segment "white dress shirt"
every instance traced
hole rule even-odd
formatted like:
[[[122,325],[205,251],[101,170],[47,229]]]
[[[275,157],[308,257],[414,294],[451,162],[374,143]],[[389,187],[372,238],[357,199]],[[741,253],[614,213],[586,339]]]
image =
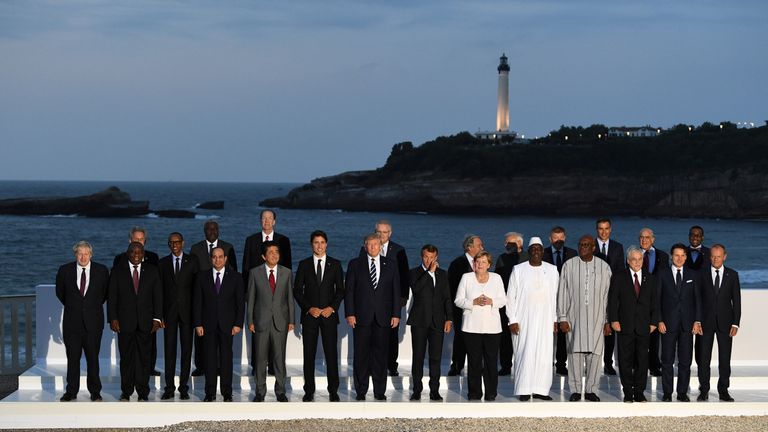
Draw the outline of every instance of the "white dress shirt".
[[[84,267],[78,263],[76,267],[77,269],[76,282],[75,286],[79,289],[80,285],[80,280],[83,269],[85,269],[86,281],[86,287],[83,293],[83,297],[87,293],[90,281],[91,261]]]

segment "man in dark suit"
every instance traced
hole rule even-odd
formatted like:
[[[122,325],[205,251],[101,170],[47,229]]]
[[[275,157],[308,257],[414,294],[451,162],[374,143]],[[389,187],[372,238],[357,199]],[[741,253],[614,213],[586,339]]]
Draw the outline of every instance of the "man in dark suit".
[[[209,219],[204,223],[204,233],[205,239],[191,246],[190,253],[197,257],[199,271],[207,271],[212,268],[211,257],[211,252],[213,248],[218,247],[222,248],[227,259],[227,265],[237,272],[237,259],[234,247],[229,243],[219,238],[220,233],[219,228],[219,224],[215,220]],[[194,355],[195,370],[192,371],[192,376],[202,376],[205,372],[205,350],[202,344],[203,338],[195,334],[194,339],[195,350]]]
[[[385,394],[387,383],[387,365],[390,331],[399,325],[401,310],[401,292],[399,271],[395,262],[385,257],[380,256],[381,242],[379,234],[375,233],[366,236],[364,240],[367,255],[357,257],[349,262],[346,276],[345,311],[347,322],[353,329],[354,341],[354,355],[353,364],[356,399],[364,402],[371,377],[373,382],[375,400],[386,400]]]
[[[439,393],[440,370],[444,333],[449,333],[452,326],[452,317],[453,303],[448,285],[448,273],[438,267],[438,250],[436,246],[428,244],[421,248],[422,264],[410,270],[409,275],[409,283],[413,296],[413,300],[407,322],[411,327],[412,347],[412,366],[413,392],[409,400],[420,400],[423,387],[422,381],[424,360],[428,345],[430,400],[439,401],[443,399]]]
[[[244,318],[244,292],[241,275],[226,263],[228,259],[222,247],[217,245],[211,252],[212,269],[198,272],[193,299],[193,321],[197,335],[203,338],[206,358],[205,383],[205,402],[215,401],[217,374],[217,368],[220,368],[221,381],[220,388],[225,402],[232,402],[233,350],[233,337],[241,331]]]
[[[700,306],[700,284],[698,272],[685,267],[687,248],[682,243],[673,245],[670,252],[672,261],[672,266],[659,269],[660,297],[660,320],[658,329],[661,334],[662,356],[662,380],[663,394],[662,401],[668,402],[672,400],[674,373],[674,362],[677,357],[678,363],[677,400],[684,402],[691,401],[687,394],[690,381],[690,371],[693,353],[693,333],[697,331],[698,326],[694,325],[695,319],[701,315]]]
[[[109,273],[107,267],[92,261],[92,247],[87,241],[80,241],[73,246],[75,261],[61,266],[56,274],[56,295],[64,307],[62,327],[67,359],[66,391],[60,400],[64,402],[74,400],[80,388],[80,358],[85,354],[87,369],[87,386],[92,401],[102,401],[100,393],[102,386],[99,374],[99,354],[104,325],[104,316],[103,305],[107,298],[109,279]]]
[[[144,262],[144,251],[142,243],[134,242],[129,245],[127,253],[127,261],[122,261],[112,269],[110,277],[107,310],[111,329],[118,334],[118,343],[120,355],[121,401],[128,401],[135,388],[139,401],[148,401],[151,340],[160,326],[163,313],[162,300],[162,286],[157,268]]]
[[[193,334],[194,330],[191,316],[192,298],[197,274],[199,269],[197,257],[183,252],[184,241],[181,233],[173,232],[168,236],[168,245],[171,253],[161,259],[158,267],[163,288],[163,301],[164,313],[163,317],[165,368],[165,388],[161,400],[174,399],[176,362],[177,354],[177,341],[181,348],[179,384],[180,399],[185,400],[189,399],[188,386],[191,364]]]
[[[694,224],[689,230],[689,246],[686,250],[686,267],[696,270],[705,269],[710,266],[710,262],[709,255],[711,250],[707,247],[702,245],[704,238],[704,231],[702,227]]]
[[[630,246],[627,251],[627,260],[629,268],[612,274],[609,292],[608,319],[613,330],[618,333],[619,372],[624,394],[624,402],[646,402],[647,400],[643,393],[647,384],[648,348],[649,335],[656,329],[659,319],[658,297],[658,286],[656,277],[643,268],[643,251],[635,246]]]
[[[528,259],[527,252],[522,250],[523,240],[522,234],[515,232],[508,232],[505,236],[505,252],[498,256],[494,272],[501,276],[504,286],[505,294],[508,289],[509,278],[515,265]],[[500,376],[507,376],[511,374],[513,350],[511,339],[511,333],[509,329],[509,324],[505,306],[499,309],[502,331],[501,339],[499,345],[499,351],[500,369],[497,374]]]
[[[547,262],[556,266],[559,274],[563,264],[568,260],[578,255],[577,251],[565,246],[566,236],[566,232],[564,228],[560,226],[554,226],[550,231],[549,240],[550,238],[550,247],[544,249],[543,261]],[[556,325],[556,342],[555,365],[557,374],[567,376],[568,372],[566,364],[567,358],[566,333],[561,331]]]
[[[463,275],[473,271],[474,259],[475,255],[484,249],[482,240],[479,236],[470,234],[464,238],[462,244],[464,253],[452,261],[449,266],[448,271],[449,288],[452,301],[456,298],[459,283]],[[454,334],[452,350],[452,361],[447,376],[459,376],[465,364],[467,354],[462,326],[463,309],[453,305],[453,312],[452,310]]]
[[[640,230],[639,237],[640,246],[643,252],[643,269],[648,271],[652,275],[657,276],[660,270],[668,267],[669,263],[669,256],[663,251],[655,248],[655,237],[654,233],[651,229],[646,227]],[[651,332],[649,343],[649,358],[648,365],[650,374],[657,377],[662,375],[660,353],[660,335],[658,331]]]
[[[714,341],[716,336],[718,346],[719,376],[717,387],[720,401],[734,402],[728,391],[731,371],[730,362],[733,338],[737,335],[739,329],[741,313],[741,300],[739,276],[736,271],[723,265],[727,257],[725,246],[717,243],[710,248],[710,255],[711,267],[703,269],[700,276],[702,281],[701,296],[702,301],[700,322],[701,328],[701,355],[698,367],[698,373],[700,393],[697,401],[707,401],[710,387],[710,365]]]
[[[254,336],[254,344],[251,351],[255,353],[254,367],[256,379],[256,392],[253,402],[263,402],[266,394],[266,377],[267,357],[271,352],[275,378],[274,389],[278,402],[288,402],[286,391],[286,364],[285,360],[287,336],[294,328],[295,310],[291,270],[278,264],[280,255],[279,244],[274,241],[268,241],[263,244],[264,251],[263,258],[265,262],[250,271],[246,300],[247,306],[246,318],[249,329]]]
[[[607,262],[613,274],[626,268],[624,256],[624,249],[621,243],[610,238],[612,231],[612,224],[610,218],[599,218],[596,223],[596,228],[597,236],[595,242],[595,256]],[[613,362],[616,334],[612,332],[604,337],[604,373],[607,375],[616,375],[616,371],[613,366]]]
[[[301,309],[302,340],[303,346],[304,402],[314,401],[315,383],[315,367],[318,337],[322,335],[322,345],[325,358],[329,397],[330,402],[340,401],[338,394],[339,381],[337,343],[338,311],[345,292],[343,272],[340,261],[327,255],[327,236],[325,232],[318,230],[311,232],[310,239],[313,255],[299,262],[294,282],[294,296]]]
[[[129,235],[129,243],[136,242],[141,243],[144,247],[147,237],[146,230],[142,227],[138,226],[133,226]],[[157,335],[152,335],[151,340],[150,369],[150,375],[155,376],[160,376],[160,372],[155,369],[157,357]],[[157,253],[145,249],[143,261],[156,267],[159,263],[159,257]],[[127,262],[128,258],[126,252],[122,252],[114,257],[112,267],[117,267],[120,262]]]

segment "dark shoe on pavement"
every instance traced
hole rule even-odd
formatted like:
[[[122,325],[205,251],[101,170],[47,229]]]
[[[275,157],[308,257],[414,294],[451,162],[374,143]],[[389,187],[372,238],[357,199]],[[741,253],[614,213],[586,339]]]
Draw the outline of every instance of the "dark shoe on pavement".
[[[435,391],[436,392],[430,392],[430,400],[435,401],[442,401],[443,399],[441,395],[439,393]]]
[[[147,402],[148,400],[148,395],[139,395],[138,397],[138,401],[141,402]]]
[[[719,395],[719,399],[720,401],[729,402],[734,402],[735,400],[734,398],[730,396],[730,395],[727,391],[723,393],[720,393]]]
[[[130,401],[130,398],[128,394],[122,393],[120,396],[119,400],[125,402]]]
[[[203,400],[205,402],[213,402],[215,400],[215,396],[208,394],[206,394]]]
[[[101,393],[94,393],[90,395],[90,400],[95,402],[97,401],[101,401],[103,400],[101,395],[99,394]]]
[[[604,374],[606,375],[615,376],[617,373],[613,366],[609,365],[606,365],[604,368]]]
[[[699,394],[697,398],[697,401],[702,402],[708,401],[708,393],[703,392]]]
[[[503,368],[498,371],[498,376],[507,376],[511,375],[511,368]]]
[[[312,402],[314,401],[314,397],[313,394],[308,393],[304,395],[302,399],[303,402]]]
[[[582,396],[581,395],[580,393],[572,393],[569,399],[570,402],[580,401]]]
[[[389,369],[388,371],[388,375],[393,377],[395,376],[399,376],[399,373],[397,369]]]
[[[329,401],[332,402],[339,402],[340,400],[338,393],[330,393],[329,396]]]
[[[683,402],[690,402],[690,399],[688,395],[686,394],[678,394],[677,399],[678,401]]]
[[[162,394],[161,399],[161,400],[165,400],[174,399],[174,391],[166,391]]]
[[[531,396],[535,399],[543,400],[545,401],[549,401],[553,400],[551,396],[547,395],[535,394],[535,393]]]
[[[647,398],[643,395],[645,394],[639,394],[634,396],[634,401],[642,403],[647,402]]]
[[[232,395],[224,395],[223,397],[223,401],[226,402],[233,402],[233,400]]]
[[[518,398],[520,401],[525,402],[530,401],[531,397],[531,395],[519,395]]]
[[[625,395],[623,399],[623,402],[627,403],[631,403],[634,402],[634,398],[633,397],[629,395]]]
[[[253,399],[253,402],[264,402],[264,395],[256,394]]]
[[[670,402],[672,401],[672,397],[671,393],[664,393],[662,399],[660,399],[664,402]]]
[[[386,395],[382,394],[375,394],[374,396],[375,400],[380,401],[386,401],[387,399]]]
[[[414,392],[410,397],[409,401],[410,400],[413,401],[417,401],[421,400],[421,392]]]
[[[600,398],[594,393],[585,393],[585,394],[584,398],[588,401],[593,402],[600,402]]]
[[[180,392],[180,399],[183,400],[189,400],[190,398],[189,394],[187,391],[184,391]]]
[[[276,396],[278,402],[288,402],[289,400],[285,394],[280,394]]]
[[[69,393],[64,393],[62,397],[60,399],[61,402],[68,402],[76,399],[76,395]]]
[[[366,399],[366,398],[365,394],[357,394],[356,397],[356,401],[365,401]]]
[[[496,400],[496,396],[492,396],[486,395],[484,398],[485,401],[490,402],[494,401]]]

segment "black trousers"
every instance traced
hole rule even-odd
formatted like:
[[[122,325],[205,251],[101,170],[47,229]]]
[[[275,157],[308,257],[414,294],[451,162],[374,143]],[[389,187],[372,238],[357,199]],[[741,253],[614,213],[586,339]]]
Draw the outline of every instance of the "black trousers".
[[[614,355],[615,345],[617,332],[613,332],[608,336],[604,336],[604,367],[613,366],[613,359]]]
[[[354,342],[354,357],[353,361],[355,390],[358,396],[367,394],[369,386],[369,377],[373,382],[374,395],[385,395],[387,380],[387,365],[390,331],[390,326],[379,326],[375,321],[369,325],[363,325],[357,324],[353,330]]]
[[[422,381],[423,377],[424,361],[428,345],[429,387],[431,392],[437,392],[439,389],[441,370],[441,360],[444,335],[443,328],[419,327],[411,326],[412,350],[412,367],[413,393],[420,393],[423,389],[423,385]]]
[[[649,335],[638,335],[631,332],[618,332],[618,355],[620,380],[622,385],[625,396],[632,397],[642,395],[647,385],[648,363],[648,351]]]
[[[390,330],[389,345],[389,351],[388,356],[387,367],[389,371],[397,371],[398,365],[397,361],[399,354],[399,324],[398,327],[394,328]]]
[[[687,330],[682,328],[672,329],[667,328],[667,333],[661,335],[661,340],[662,350],[661,354],[662,360],[662,385],[664,394],[671,394],[673,390],[674,372],[674,365],[676,356],[678,360],[678,379],[676,389],[678,396],[687,394],[690,381],[690,371],[693,353],[693,335],[689,329]]]
[[[92,332],[88,332],[83,325],[81,328],[76,330],[64,330],[63,336],[67,360],[67,374],[66,393],[75,395],[79,392],[80,382],[80,368],[81,358],[84,353],[87,367],[87,389],[92,394],[99,394],[102,388],[99,371],[99,353],[103,330]]]
[[[148,397],[149,391],[149,376],[151,368],[150,364],[152,340],[156,338],[154,333],[137,329],[131,332],[122,329],[118,336],[118,343],[120,354],[121,391],[125,395],[130,396],[135,389],[139,397]]]
[[[194,359],[195,369],[203,371],[205,370],[205,358],[206,354],[203,341],[204,341],[204,337],[197,336],[195,332],[194,337]]]
[[[567,356],[566,333],[559,331],[559,326],[556,335],[556,350],[555,357],[556,361],[555,364],[556,368],[566,368]]]
[[[464,333],[461,329],[462,327],[463,309],[453,306],[453,323],[454,335],[452,349],[452,358],[451,368],[459,371],[463,369],[465,364],[465,360],[467,356],[467,350],[465,346]]]
[[[711,359],[715,337],[717,339],[718,349],[718,366],[719,376],[717,384],[717,388],[719,395],[727,392],[730,385],[730,378],[731,372],[730,361],[732,350],[732,339],[727,331],[717,331],[705,331],[700,338],[701,344],[700,362],[698,365],[698,370],[699,388],[702,393],[708,393],[710,388]]]
[[[178,320],[167,320],[164,332],[164,345],[165,357],[164,361],[165,379],[165,391],[173,392],[176,389],[174,379],[176,369],[177,349],[177,340],[181,348],[179,383],[179,392],[188,392],[189,388],[188,383],[190,375],[193,337],[193,329],[191,324],[182,322]]]
[[[648,365],[649,369],[660,369],[662,365],[660,358],[660,334],[658,330],[656,330],[650,334],[649,341],[649,350]]]
[[[216,395],[217,372],[220,372],[221,378],[220,389],[223,397],[232,396],[233,359],[233,337],[231,334],[231,328],[225,331],[216,326],[215,328],[205,329],[203,338],[203,342],[206,348],[205,354],[205,394],[212,396]]]
[[[468,362],[468,398],[473,399],[478,399],[483,396],[483,391],[481,383],[485,385],[485,398],[497,396],[498,378],[497,364],[499,344],[501,333],[493,334],[463,333],[467,350]]]
[[[149,365],[149,370],[153,372],[156,368],[157,358],[157,340],[159,336],[158,332],[151,335],[151,347]]]
[[[321,317],[317,318],[305,318],[306,322],[302,324],[303,362],[304,384],[304,390],[305,394],[312,394],[316,391],[315,380],[315,362],[317,354],[318,341],[318,337],[322,337],[322,346],[325,359],[328,384],[327,388],[330,395],[338,392],[339,383],[338,361],[337,344],[337,321]]]
[[[506,315],[506,308],[504,307],[499,310],[501,315],[502,331],[500,338],[499,351],[499,356],[500,368],[503,370],[510,370],[512,365],[513,349],[511,338],[511,333],[509,329],[507,316]]]

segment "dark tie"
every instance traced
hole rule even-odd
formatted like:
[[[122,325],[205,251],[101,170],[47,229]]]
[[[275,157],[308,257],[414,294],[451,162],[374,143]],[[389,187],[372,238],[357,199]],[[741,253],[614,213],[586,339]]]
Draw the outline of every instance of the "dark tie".
[[[675,282],[678,289],[680,289],[682,282],[682,277],[681,270],[677,268],[677,272]]]
[[[276,282],[274,274],[274,270],[270,270],[269,279],[269,284],[273,295],[274,295],[276,288]]]
[[[563,264],[562,259],[561,252],[560,250],[556,250],[556,265],[558,270],[558,274],[560,272]]]
[[[133,265],[133,272],[132,276],[133,278],[133,283],[135,294],[138,294],[139,284],[139,274],[137,270],[138,265]]]
[[[602,246],[602,254],[607,256],[607,250],[606,243],[603,243]]]
[[[322,278],[322,260],[318,260],[317,264],[316,273],[317,280],[318,286],[321,284]]]
[[[217,296],[220,292],[221,286],[220,272],[217,272],[216,274],[216,278],[214,284],[215,289]]]
[[[694,262],[696,262],[700,253],[698,249],[691,249],[691,260]]]
[[[210,243],[209,246],[209,255],[211,254],[213,247],[214,249],[214,244],[212,243]]]
[[[634,273],[634,290],[637,298],[638,297],[639,299],[640,289],[640,284],[638,280],[637,273]]]
[[[645,251],[643,255],[643,269],[649,272],[650,272],[649,263],[649,251]]]
[[[85,267],[83,267],[80,279],[80,292],[81,296],[85,297],[86,285],[86,271]]]
[[[270,241],[270,238],[268,234],[266,237],[265,235],[265,242],[266,242]]]
[[[377,288],[377,282],[376,269],[375,258],[372,258],[370,268],[370,276],[373,288],[375,291]]]
[[[714,287],[717,293],[718,291],[719,293],[720,285],[720,280],[719,269],[716,269],[716,274],[714,282]]]
[[[180,270],[180,258],[178,257],[176,257],[175,268],[175,274],[178,274]]]

